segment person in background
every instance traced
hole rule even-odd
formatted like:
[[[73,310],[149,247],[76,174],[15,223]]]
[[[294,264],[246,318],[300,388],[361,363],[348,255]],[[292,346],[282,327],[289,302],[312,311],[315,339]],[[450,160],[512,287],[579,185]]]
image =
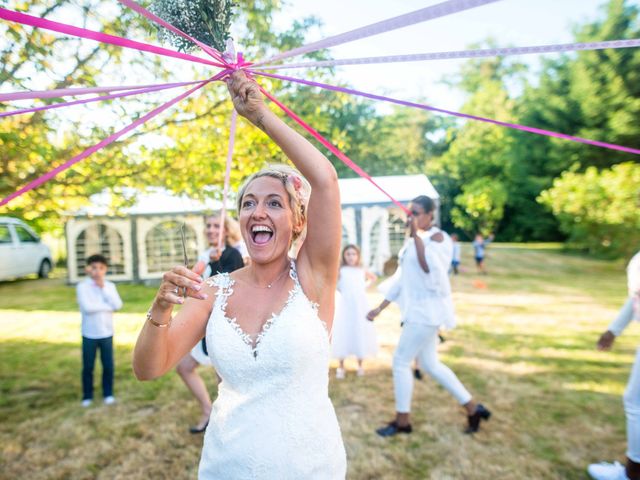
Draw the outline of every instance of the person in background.
[[[640,480],[640,348],[638,348],[627,386],[623,397],[626,420],[627,445],[626,460],[626,466],[618,462],[610,463],[605,462],[589,465],[588,472],[594,480]],[[627,267],[628,283],[628,297],[618,315],[600,337],[597,343],[598,351],[610,351],[616,337],[620,335],[633,319],[640,321],[640,251],[631,260]]]
[[[206,263],[204,278],[223,273],[230,273],[244,266],[241,252],[230,245],[229,231],[238,223],[229,216],[225,216],[223,236],[225,243],[222,251],[217,247],[220,237],[221,219],[219,214],[207,216],[205,226],[205,233],[210,247],[199,256],[198,261]],[[212,401],[208,390],[204,381],[196,370],[199,365],[212,366],[204,338],[193,347],[190,352],[183,357],[176,367],[176,371],[189,390],[199,403],[201,411],[201,415],[197,424],[189,428],[190,433],[194,434],[203,433],[207,427],[212,407]]]
[[[99,349],[102,366],[102,385],[103,401],[105,405],[115,404],[115,398],[113,393],[114,373],[113,338],[114,333],[113,322],[113,312],[118,310],[122,307],[123,303],[113,282],[105,280],[108,267],[107,259],[102,255],[96,254],[88,257],[86,271],[88,277],[78,283],[76,289],[78,302],[82,318],[81,332],[82,336],[82,387],[83,391],[82,406],[89,407],[93,401],[93,374],[97,350]]]
[[[346,357],[352,355],[356,356],[358,364],[357,376],[364,376],[363,359],[377,355],[378,347],[374,325],[366,319],[369,308],[366,295],[366,287],[376,281],[376,276],[362,266],[360,250],[356,245],[350,244],[343,248],[337,288],[340,293],[340,297],[336,303],[334,326],[332,334],[332,346],[333,356],[339,359],[339,366],[336,371],[336,379],[345,379],[344,361]]]
[[[198,261],[202,261],[206,264],[205,271],[203,275],[205,279],[218,273],[228,272],[229,273],[244,266],[243,256],[247,253],[246,248],[242,239],[238,240],[236,236],[239,232],[239,227],[236,221],[228,215],[225,216],[224,227],[221,226],[221,221],[220,214],[216,214],[207,216],[205,226],[205,234],[210,247],[198,257]],[[222,237],[225,244],[221,247],[218,244],[222,227],[223,231]]]
[[[395,398],[396,418],[387,425],[376,430],[377,434],[383,437],[412,433],[410,416],[414,379],[411,367],[413,360],[417,357],[423,370],[439,383],[465,408],[468,418],[466,433],[473,433],[479,430],[481,420],[488,420],[492,413],[481,404],[477,403],[452,370],[438,360],[437,348],[439,326],[452,328],[456,325],[448,271],[451,265],[452,247],[449,236],[434,225],[434,215],[435,205],[432,199],[426,196],[419,196],[411,201],[408,222],[410,237],[398,254],[399,260],[398,268],[391,281],[382,303],[368,314],[368,319],[372,321],[393,301],[398,303],[402,311],[402,331],[393,359],[393,378]]]
[[[486,275],[487,272],[484,266],[485,251],[489,243],[491,243],[494,237],[492,234],[486,240],[481,233],[477,233],[474,240],[472,244],[474,249],[474,255],[478,272],[479,273]]]
[[[459,267],[461,259],[461,247],[459,241],[458,234],[452,233],[450,237],[453,245],[453,253],[451,265],[452,270],[455,276],[459,273],[458,267]]]

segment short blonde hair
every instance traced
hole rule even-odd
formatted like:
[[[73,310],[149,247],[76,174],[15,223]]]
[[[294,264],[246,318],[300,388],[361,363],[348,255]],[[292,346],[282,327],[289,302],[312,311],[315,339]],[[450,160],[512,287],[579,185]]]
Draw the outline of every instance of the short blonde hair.
[[[245,180],[238,192],[237,201],[237,211],[239,216],[242,206],[243,198],[248,187],[254,180],[263,177],[269,177],[277,179],[281,181],[288,195],[290,205],[293,216],[293,224],[302,226],[303,227],[299,232],[293,231],[293,237],[294,242],[301,235],[306,227],[307,215],[307,209],[311,191],[311,187],[308,181],[302,176],[298,170],[290,166],[283,164],[272,164],[253,174]]]

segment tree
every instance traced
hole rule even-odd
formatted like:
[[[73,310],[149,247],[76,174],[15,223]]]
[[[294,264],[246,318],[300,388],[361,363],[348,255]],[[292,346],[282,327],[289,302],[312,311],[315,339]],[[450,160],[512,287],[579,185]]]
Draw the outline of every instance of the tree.
[[[540,197],[540,202],[548,206],[558,218],[561,228],[567,234],[571,244],[594,253],[605,254],[609,256],[630,255],[636,251],[640,242],[640,164],[628,162],[615,165],[609,169],[599,170],[593,166],[587,168],[584,172],[570,171],[565,172],[553,182],[553,187],[543,192]]]
[[[124,138],[103,149],[35,190],[23,195],[0,209],[0,213],[18,216],[36,223],[36,227],[61,229],[60,215],[87,204],[90,194],[110,190],[114,209],[133,201],[131,193],[153,185],[199,197],[218,195],[220,191],[210,187],[221,184],[228,141],[228,127],[230,108],[224,84],[210,84],[199,92]],[[11,39],[0,44],[0,82],[12,89],[50,89],[67,87],[140,83],[153,83],[178,79],[207,78],[213,71],[207,67],[159,57],[150,54],[126,51],[118,47],[52,34],[47,31],[4,22],[0,27],[0,38]],[[170,98],[179,94],[174,91],[84,106],[4,118],[0,122],[0,196],[4,197]],[[51,19],[82,18],[86,28],[157,44],[155,29],[148,21],[131,10],[105,0],[84,0],[80,6],[72,0],[58,0],[45,9],[38,0],[11,2],[8,7]],[[251,59],[301,45],[307,30],[319,25],[313,17],[294,23],[289,30],[278,33],[271,31],[271,17],[283,7],[278,0],[245,0],[239,2],[238,24],[247,27],[241,34],[246,57]],[[235,183],[249,170],[272,155],[272,147],[253,129],[248,130],[241,123],[238,134],[238,155],[246,161],[238,163],[233,179]],[[323,59],[325,52],[314,52],[310,57]],[[270,82],[270,88],[279,88],[280,82]],[[42,102],[51,103],[61,100],[53,99]]]

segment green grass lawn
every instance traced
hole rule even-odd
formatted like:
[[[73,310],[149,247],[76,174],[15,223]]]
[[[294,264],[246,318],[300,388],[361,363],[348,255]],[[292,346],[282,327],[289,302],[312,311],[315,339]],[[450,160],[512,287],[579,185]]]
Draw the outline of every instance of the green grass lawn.
[[[488,276],[477,276],[467,244],[463,247],[463,273],[452,279],[459,327],[445,334],[447,340],[440,348],[441,356],[474,395],[494,412],[492,420],[474,437],[463,436],[464,414],[451,397],[429,378],[417,383],[414,393],[413,435],[381,440],[372,432],[394,415],[390,364],[400,331],[398,308],[388,308],[376,323],[381,349],[379,356],[366,364],[367,375],[361,379],[354,376],[355,362],[349,363],[347,380],[331,382],[330,391],[339,418],[349,458],[349,479],[586,479],[585,466],[592,461],[624,459],[625,446],[624,414],[621,397],[640,338],[638,326],[632,325],[610,353],[595,352],[594,343],[622,304],[627,290],[623,264],[564,254],[558,245],[492,245],[487,253]],[[131,372],[131,351],[155,289],[143,286],[119,285],[125,308],[116,314],[116,406],[80,409],[80,317],[75,305],[75,292],[62,278],[0,282],[0,479],[169,478],[173,480],[195,478],[202,437],[188,434],[187,428],[198,416],[198,408],[174,372],[154,382],[138,382]],[[200,368],[205,381],[215,390],[215,375],[211,369]],[[370,292],[371,305],[380,300],[378,292]]]

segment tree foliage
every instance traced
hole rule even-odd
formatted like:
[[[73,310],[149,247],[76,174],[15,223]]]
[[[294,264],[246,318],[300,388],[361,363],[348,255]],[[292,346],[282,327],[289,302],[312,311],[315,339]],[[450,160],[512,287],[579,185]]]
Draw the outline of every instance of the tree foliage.
[[[599,170],[594,166],[590,166],[583,172],[569,171],[565,172],[553,182],[553,187],[541,194],[540,201],[550,207],[560,222],[561,229],[568,235],[570,243],[593,252],[615,255],[622,253],[628,256],[637,251],[640,240],[640,164],[628,162],[615,165],[608,169]]]

